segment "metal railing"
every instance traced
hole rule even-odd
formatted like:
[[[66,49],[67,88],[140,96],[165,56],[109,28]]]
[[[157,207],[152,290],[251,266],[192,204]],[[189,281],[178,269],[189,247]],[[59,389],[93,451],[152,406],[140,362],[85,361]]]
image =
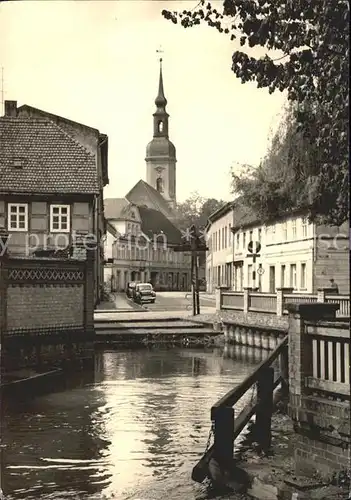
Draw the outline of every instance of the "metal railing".
[[[249,302],[248,307],[249,311],[265,312],[276,313],[277,307],[277,298],[276,294],[272,294],[250,293],[249,296]]]
[[[306,322],[306,333],[309,337],[309,342],[311,346],[311,376],[306,377],[306,384],[308,388],[328,392],[334,393],[350,397],[350,342],[349,325],[346,323],[343,324],[319,323],[317,327],[314,323],[310,323]]]
[[[267,293],[248,291],[241,292],[224,290],[226,291],[221,291],[221,297],[220,306],[221,310],[231,310],[247,312],[258,312],[275,314],[280,316],[287,313],[285,306],[288,303],[317,303],[319,300],[328,303],[338,303],[340,307],[336,314],[337,318],[350,318],[350,297],[347,295],[326,295],[322,298],[318,295],[314,294],[292,293]]]
[[[243,310],[244,304],[244,294],[241,292],[223,292],[221,295],[221,308],[226,309]]]
[[[336,316],[339,317],[350,317],[350,297],[346,295],[332,295],[330,296],[326,296],[325,298],[327,303],[336,303],[340,305],[340,309],[336,312]]]

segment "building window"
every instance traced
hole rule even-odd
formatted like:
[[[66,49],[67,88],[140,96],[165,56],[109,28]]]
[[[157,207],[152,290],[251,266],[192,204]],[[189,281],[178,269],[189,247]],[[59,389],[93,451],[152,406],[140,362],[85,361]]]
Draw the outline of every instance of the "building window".
[[[225,230],[225,248],[229,247],[228,246],[228,229],[226,225],[224,232]]]
[[[158,192],[162,193],[163,191],[163,181],[161,177],[158,177],[156,181],[156,188]]]
[[[307,227],[308,221],[307,223],[307,218],[303,218],[302,221],[302,235],[303,237],[307,237]]]
[[[28,231],[28,204],[8,204],[8,231]]]
[[[230,246],[232,242],[232,236],[231,227],[231,223],[229,223],[228,235],[229,245]]]
[[[70,218],[70,207],[67,205],[50,205],[50,232],[70,232],[69,216]]]
[[[296,224],[296,220],[295,218],[292,222],[292,238],[295,239],[297,235]]]
[[[245,251],[246,245],[246,232],[243,232],[243,247]]]
[[[290,267],[290,287],[296,289],[296,284],[297,286],[296,279],[296,264],[291,264]]]
[[[218,239],[218,251],[221,250],[221,230],[219,230],[217,231]]]
[[[283,265],[281,267],[281,287],[283,288],[285,287],[286,275],[285,277],[286,271],[286,267],[287,266]]]
[[[262,230],[260,227],[258,230],[258,241],[261,242],[262,238]]]
[[[249,233],[249,241],[253,241],[253,232],[252,229]]]
[[[306,283],[306,263],[301,263],[301,272],[300,281],[301,281],[300,285],[301,289],[305,289],[307,288]]]
[[[236,244],[238,250],[240,246],[240,233],[237,233],[236,238]]]
[[[248,287],[252,287],[252,275],[253,267],[252,265],[248,265],[248,280],[247,278]]]
[[[283,238],[286,242],[288,235],[288,233],[287,222],[284,222],[283,225]]]

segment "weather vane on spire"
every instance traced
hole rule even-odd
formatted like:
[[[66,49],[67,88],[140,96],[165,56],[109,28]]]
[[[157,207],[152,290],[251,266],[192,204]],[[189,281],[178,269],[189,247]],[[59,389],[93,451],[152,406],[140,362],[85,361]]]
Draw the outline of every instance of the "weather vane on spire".
[[[157,48],[156,53],[160,54],[160,58],[159,61],[162,68],[162,55],[164,52],[161,45],[160,45],[158,49]]]

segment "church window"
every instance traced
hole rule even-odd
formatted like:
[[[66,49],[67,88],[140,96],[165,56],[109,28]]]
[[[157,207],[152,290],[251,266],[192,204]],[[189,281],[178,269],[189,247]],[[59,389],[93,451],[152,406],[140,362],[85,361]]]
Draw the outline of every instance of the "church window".
[[[158,124],[158,132],[161,133],[163,132],[163,121],[159,121]]]
[[[162,193],[163,191],[163,181],[161,177],[158,177],[156,181],[156,187],[157,191]]]

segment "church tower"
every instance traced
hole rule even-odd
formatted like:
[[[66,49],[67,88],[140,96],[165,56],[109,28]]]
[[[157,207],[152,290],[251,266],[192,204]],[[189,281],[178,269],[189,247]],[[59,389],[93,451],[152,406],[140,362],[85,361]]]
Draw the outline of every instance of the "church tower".
[[[175,208],[176,202],[176,151],[175,147],[169,139],[169,116],[166,110],[167,101],[164,94],[162,67],[162,59],[160,59],[160,69],[158,94],[155,100],[156,110],[153,116],[153,140],[147,145],[146,152],[146,180],[148,184],[161,193],[171,208]]]

